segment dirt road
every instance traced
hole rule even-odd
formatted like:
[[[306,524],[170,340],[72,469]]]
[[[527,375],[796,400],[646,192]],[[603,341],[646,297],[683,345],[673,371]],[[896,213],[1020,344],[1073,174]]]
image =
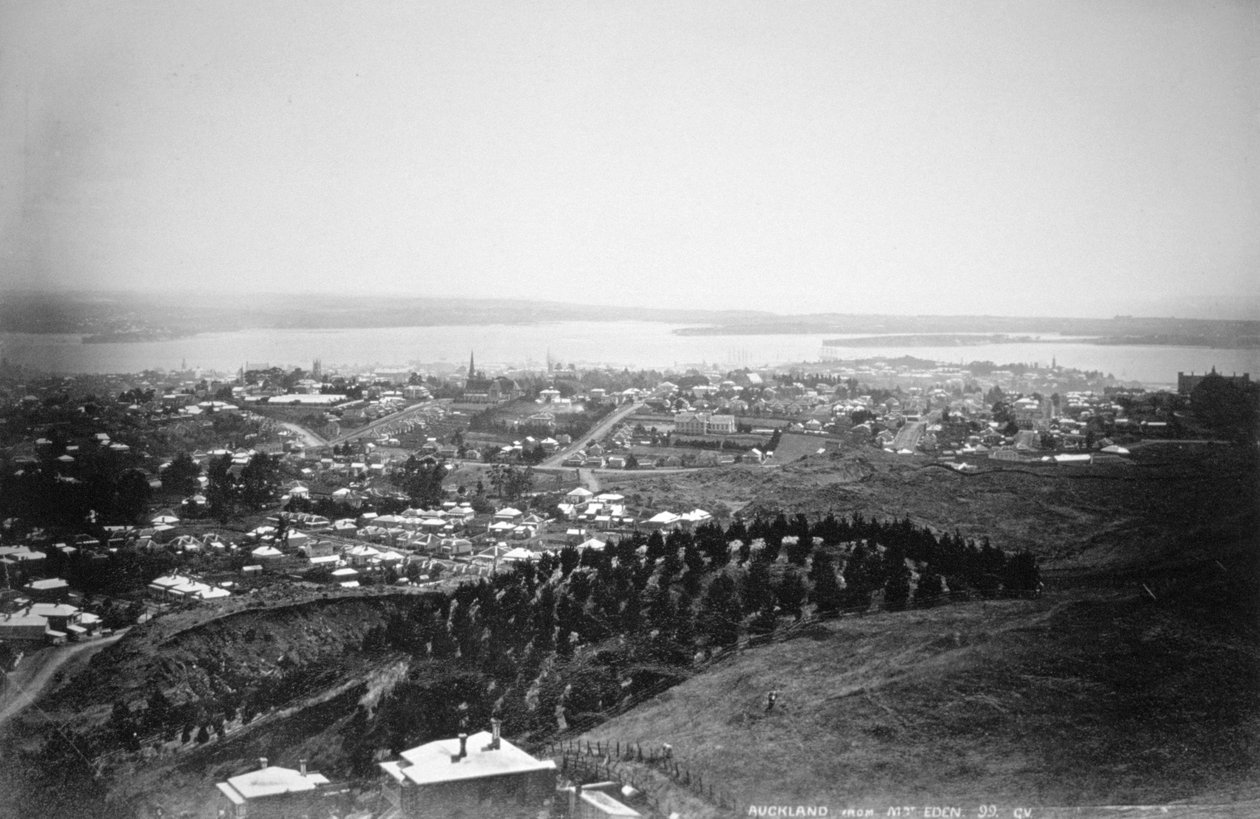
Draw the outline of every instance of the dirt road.
[[[7,686],[0,700],[4,704],[0,709],[0,723],[21,712],[41,695],[49,686],[58,670],[76,656],[85,659],[122,638],[125,629],[111,636],[71,645],[44,650],[24,660],[6,679]]]

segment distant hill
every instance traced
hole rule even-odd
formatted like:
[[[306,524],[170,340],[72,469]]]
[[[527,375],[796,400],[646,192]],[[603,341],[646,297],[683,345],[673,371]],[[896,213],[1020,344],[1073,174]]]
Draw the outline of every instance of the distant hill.
[[[711,311],[692,309],[609,306],[601,308],[556,301],[448,298],[383,294],[378,296],[283,293],[256,294],[213,291],[180,293],[117,291],[82,293],[27,292],[8,293],[0,305],[0,332],[117,334],[160,330],[183,333],[250,329],[311,328],[348,328],[458,325],[519,324],[599,319],[637,320],[684,324],[695,323],[740,322],[764,318],[770,314],[747,311]]]
[[[926,343],[965,343],[964,334],[1052,334],[1079,336],[1096,343],[1159,344],[1245,348],[1260,346],[1260,321],[1153,318],[1118,316],[1109,320],[1062,317],[921,316],[821,314],[781,315],[758,310],[722,311],[683,307],[631,307],[613,304],[595,305],[549,300],[443,298],[382,293],[377,295],[310,293],[228,293],[210,290],[184,293],[127,291],[62,292],[20,291],[6,294],[0,305],[0,332],[43,333],[74,333],[111,340],[144,340],[202,332],[253,329],[300,329],[515,324],[593,320],[639,320],[684,325],[674,332],[685,335],[857,334],[905,336],[894,343],[911,344],[932,334]],[[865,343],[890,343],[888,338],[874,338]],[[842,342],[848,346],[861,346],[862,339]]]

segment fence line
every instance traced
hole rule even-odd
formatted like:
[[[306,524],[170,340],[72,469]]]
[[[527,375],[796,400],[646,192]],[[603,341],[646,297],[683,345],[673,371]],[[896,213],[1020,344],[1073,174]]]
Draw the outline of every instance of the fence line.
[[[594,780],[615,779],[627,784],[646,795],[654,811],[659,811],[660,799],[631,772],[627,772],[621,763],[630,762],[647,765],[657,770],[694,795],[724,810],[736,810],[740,803],[726,791],[714,785],[712,779],[706,784],[701,773],[692,771],[689,766],[677,760],[672,753],[664,748],[649,748],[646,753],[640,743],[566,740],[547,744],[546,748],[549,755],[559,757],[561,770],[566,772],[573,770]]]

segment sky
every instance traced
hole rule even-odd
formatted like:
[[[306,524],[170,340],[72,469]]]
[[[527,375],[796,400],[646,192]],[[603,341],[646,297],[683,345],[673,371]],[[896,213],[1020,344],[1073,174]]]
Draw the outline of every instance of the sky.
[[[0,288],[192,288],[534,298],[595,304],[813,312],[1260,318],[1260,2],[1134,0],[1007,2],[371,2],[179,2],[0,0]]]

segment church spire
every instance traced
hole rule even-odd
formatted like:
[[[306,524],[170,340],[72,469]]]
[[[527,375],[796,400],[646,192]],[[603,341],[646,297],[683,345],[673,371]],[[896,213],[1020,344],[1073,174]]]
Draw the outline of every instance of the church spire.
[[[468,373],[468,378],[475,378],[475,360],[473,351],[470,351],[470,361]]]

